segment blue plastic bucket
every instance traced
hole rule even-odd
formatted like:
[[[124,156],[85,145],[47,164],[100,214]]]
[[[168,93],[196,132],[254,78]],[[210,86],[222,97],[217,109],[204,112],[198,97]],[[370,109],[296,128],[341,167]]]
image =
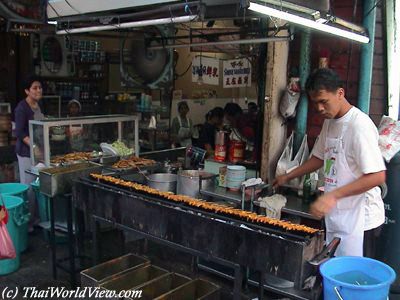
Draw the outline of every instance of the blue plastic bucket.
[[[368,300],[386,300],[388,296],[390,285],[394,282],[396,275],[393,269],[389,266],[379,261],[373,259],[362,257],[343,256],[334,258],[329,260],[321,266],[320,271],[323,278],[324,296],[324,300],[336,300],[340,299],[347,300],[357,299]]]
[[[10,236],[16,249],[16,258],[12,259],[6,259],[0,260],[0,275],[7,275],[19,269],[20,263],[20,251],[17,250],[18,246],[19,236],[21,233],[21,227],[17,224],[15,220],[19,212],[17,212],[22,210],[23,201],[20,197],[10,196],[2,196],[5,205],[8,211],[9,215],[8,222],[6,226]]]
[[[20,251],[22,252],[26,250],[28,246],[28,224],[30,216],[27,200],[27,193],[29,186],[25,184],[19,183],[0,183],[0,195],[7,195],[21,197],[24,201],[23,207],[24,221],[21,225],[20,224],[22,233],[19,235],[19,239],[20,239],[18,243]]]
[[[17,196],[23,198],[25,202],[26,200],[26,193],[29,188],[29,186],[25,184],[19,183],[0,183],[0,194],[5,195]]]

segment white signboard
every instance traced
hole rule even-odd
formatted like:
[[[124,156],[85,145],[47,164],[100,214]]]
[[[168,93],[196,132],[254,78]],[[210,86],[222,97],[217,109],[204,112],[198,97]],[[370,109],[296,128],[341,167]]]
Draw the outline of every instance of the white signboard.
[[[223,88],[249,87],[251,86],[251,65],[249,60],[245,58],[239,59],[223,61]]]
[[[201,81],[205,84],[215,85],[219,85],[219,75],[220,71],[219,64],[219,59],[204,57],[196,56],[192,62],[192,82],[197,82]],[[202,77],[199,80],[199,74]]]

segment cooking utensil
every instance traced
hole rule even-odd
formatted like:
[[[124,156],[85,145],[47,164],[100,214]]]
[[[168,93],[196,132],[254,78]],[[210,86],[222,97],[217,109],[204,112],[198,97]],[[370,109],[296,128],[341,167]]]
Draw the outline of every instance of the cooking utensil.
[[[196,198],[200,198],[200,194],[199,192],[200,188],[205,189],[215,186],[215,180],[216,175],[207,172],[195,170],[182,170],[178,172],[177,190],[177,194],[181,194],[190,196]]]
[[[147,185],[160,191],[167,191],[175,193],[176,192],[177,184],[177,176],[176,174],[164,173],[156,173],[148,176],[147,177],[145,176],[147,180]]]

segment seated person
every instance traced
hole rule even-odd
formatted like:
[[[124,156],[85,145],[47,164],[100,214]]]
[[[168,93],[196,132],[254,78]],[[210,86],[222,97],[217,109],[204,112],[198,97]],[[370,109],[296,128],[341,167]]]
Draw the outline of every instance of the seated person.
[[[249,114],[244,114],[242,108],[236,103],[227,103],[224,109],[224,115],[225,119],[229,124],[232,130],[231,139],[237,140],[244,141],[248,144],[253,144],[255,139],[255,130],[257,123],[257,119],[252,119]]]
[[[207,151],[207,155],[211,155],[214,151],[215,147],[215,132],[222,128],[223,122],[224,112],[221,107],[216,107],[207,113],[206,117],[206,121],[202,128],[200,132],[199,141],[199,146]]]

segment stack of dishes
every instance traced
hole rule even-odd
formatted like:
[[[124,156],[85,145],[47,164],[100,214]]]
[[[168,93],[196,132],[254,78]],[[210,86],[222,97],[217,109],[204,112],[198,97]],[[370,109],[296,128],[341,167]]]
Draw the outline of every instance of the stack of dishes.
[[[239,190],[243,181],[245,181],[246,175],[246,167],[238,165],[232,165],[227,167],[226,180],[226,185],[230,190],[237,191]]]

